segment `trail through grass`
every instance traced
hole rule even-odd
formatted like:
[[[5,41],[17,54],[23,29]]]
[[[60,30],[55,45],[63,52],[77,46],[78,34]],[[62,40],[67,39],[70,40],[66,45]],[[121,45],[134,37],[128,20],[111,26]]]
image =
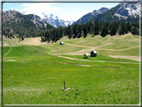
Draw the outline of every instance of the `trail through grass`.
[[[33,45],[27,46],[28,45],[11,46],[7,46],[3,47],[3,64],[3,103],[6,104],[139,104],[139,61],[129,60],[131,59],[113,58],[108,55],[120,55],[118,56],[130,55],[139,56],[139,53],[136,53],[139,51],[136,42],[133,49],[123,50],[117,52],[111,51],[106,50],[97,50],[99,56],[95,57],[90,57],[84,60],[83,55],[72,55],[67,53],[75,52],[74,53],[84,49],[88,50],[88,47],[93,47],[93,43],[92,46],[89,41],[91,37],[89,37],[85,39],[82,38],[73,40],[66,39],[68,38],[63,38],[67,43],[72,45],[59,45],[60,40],[57,43],[40,45],[38,46]],[[105,38],[101,38],[98,36],[94,39],[98,38],[98,41],[102,41],[106,43],[109,41],[110,37]],[[98,47],[101,46],[101,49],[105,46],[107,47],[111,44],[103,45],[105,43],[96,42],[99,43],[94,45]],[[63,91],[64,83],[63,85],[64,80],[66,83],[66,87],[71,89],[70,90]],[[86,48],[81,41],[84,42],[86,41]],[[125,44],[126,42],[125,40],[121,42]],[[120,39],[124,39],[126,37],[121,37]],[[130,53],[128,52],[135,50],[134,52]],[[127,48],[131,48],[130,44]],[[114,49],[120,49],[118,48],[111,48]],[[119,40],[114,40],[116,41],[120,42]],[[113,44],[115,43],[113,40]]]
[[[12,50],[12,45],[9,50],[8,49],[7,53],[4,54],[4,56],[8,55],[11,50]]]

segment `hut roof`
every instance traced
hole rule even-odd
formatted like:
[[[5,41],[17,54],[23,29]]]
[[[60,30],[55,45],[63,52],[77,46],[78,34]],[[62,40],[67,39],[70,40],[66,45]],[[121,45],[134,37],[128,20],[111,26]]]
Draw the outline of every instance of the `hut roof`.
[[[86,53],[85,52],[84,56],[88,56],[90,54]]]
[[[65,44],[62,42],[60,42],[60,44]]]
[[[98,51],[94,50],[91,52],[98,53],[96,52]]]

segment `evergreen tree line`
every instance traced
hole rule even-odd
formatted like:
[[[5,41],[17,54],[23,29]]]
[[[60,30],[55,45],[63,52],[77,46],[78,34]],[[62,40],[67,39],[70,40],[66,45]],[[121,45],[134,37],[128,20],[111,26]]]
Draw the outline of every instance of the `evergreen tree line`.
[[[6,38],[11,38],[18,37],[16,38],[29,37],[34,37],[38,36],[38,33],[43,30],[44,32],[44,29],[37,28],[31,21],[26,22],[26,21],[21,22],[23,23],[19,22],[15,23],[17,22],[13,22],[9,24],[8,22],[3,24],[3,34],[4,36],[5,34]]]
[[[41,40],[42,42],[46,41],[51,42],[49,41],[55,42],[62,38],[63,36],[67,36],[69,39],[74,38],[78,38],[82,37],[86,38],[88,33],[93,35],[91,36],[100,35],[103,37],[107,36],[105,35],[109,35],[113,36],[117,34],[122,35],[126,34],[130,32],[134,35],[139,35],[139,24],[132,24],[128,22],[129,23],[120,23],[115,21],[111,22],[109,22],[105,21],[104,23],[96,21],[94,22],[88,22],[85,24],[81,24],[83,23],[77,24],[78,23],[71,25],[70,25],[67,27],[61,27],[61,26],[58,28],[46,30],[47,31],[41,32],[40,31],[39,36],[41,36]]]

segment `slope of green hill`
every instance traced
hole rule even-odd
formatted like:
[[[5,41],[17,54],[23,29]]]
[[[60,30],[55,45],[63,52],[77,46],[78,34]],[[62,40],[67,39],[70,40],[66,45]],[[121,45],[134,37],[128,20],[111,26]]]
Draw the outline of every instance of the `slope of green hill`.
[[[6,107],[6,104],[44,104],[49,106],[49,104],[80,104],[84,105],[91,104],[101,104],[106,106],[108,104],[112,105],[117,104],[121,105],[125,104],[138,105],[140,101],[139,96],[139,80],[140,75],[139,58],[139,36],[136,36],[129,34],[125,35],[117,36],[109,36],[103,37],[99,36],[92,37],[89,35],[85,38],[68,39],[67,37],[63,37],[61,40],[54,43],[41,43],[39,37],[35,38],[25,38],[23,41],[19,42],[16,38],[12,39],[3,38],[5,45],[3,48],[3,103]],[[90,56],[86,59],[82,58],[84,53],[88,53],[94,49],[98,52],[96,57],[90,57]],[[63,90],[64,88],[64,80],[67,90]],[[58,44],[62,41],[65,44],[63,45]],[[9,43],[10,41],[10,45],[5,43]]]

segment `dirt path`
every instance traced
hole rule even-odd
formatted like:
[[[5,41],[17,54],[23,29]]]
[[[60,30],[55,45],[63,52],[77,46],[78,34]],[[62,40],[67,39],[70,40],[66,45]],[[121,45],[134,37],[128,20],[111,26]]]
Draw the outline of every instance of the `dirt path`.
[[[73,60],[83,61],[92,62],[107,62],[105,61],[92,61],[88,60],[78,59],[69,57],[61,56],[57,56],[59,57],[68,59]]]
[[[95,49],[100,50],[116,51],[122,51],[131,49],[139,47],[140,46],[131,47],[123,49],[99,49],[99,48],[107,45],[111,45],[113,43],[108,43],[101,45],[97,47],[93,47],[85,46],[75,45],[67,43],[66,44],[66,45],[79,47],[90,48],[88,49],[83,49],[75,52],[65,53],[68,55],[82,55],[82,53],[91,53],[89,52]],[[130,59],[136,61],[140,61],[140,57],[138,56],[119,56],[109,55],[110,57],[117,58]]]
[[[113,57],[113,58],[123,58],[123,59],[130,59],[135,61],[140,61],[140,57],[139,56],[114,56],[114,55],[109,55],[110,57]],[[82,53],[85,53],[88,52],[89,53],[92,50],[92,47],[90,47],[90,49],[84,49],[76,52],[78,52],[66,53],[66,55],[82,55]],[[75,58],[65,57],[65,56],[58,56],[58,57],[62,57],[62,58],[70,59],[70,60],[89,61],[89,60],[84,60],[83,59],[81,60],[81,59],[75,59]],[[39,51],[49,54],[49,53],[34,47],[32,47],[30,46],[30,47]],[[106,62],[106,61],[97,61],[97,62]],[[72,45],[72,46],[78,46],[78,45]],[[107,62],[112,62],[112,61],[107,61]],[[84,47],[84,46],[81,46],[81,47]],[[125,62],[122,62],[122,63],[125,63]],[[131,49],[132,47],[130,48],[129,49]],[[71,45],[70,43],[69,45]],[[104,46],[104,45],[103,45]],[[79,47],[80,47],[80,46]],[[86,46],[85,46],[86,47]],[[134,48],[134,47],[133,47]],[[93,48],[94,49],[94,48]],[[128,49],[128,48],[127,48]],[[94,61],[93,61],[94,62]],[[96,62],[96,61],[95,61]],[[127,63],[127,62],[126,63]]]
[[[103,50],[116,51],[120,51],[127,50],[139,47],[140,46],[134,46],[136,47],[131,47],[123,49],[97,49],[99,50]]]
[[[81,47],[93,49],[97,49],[104,46],[111,45],[114,43],[108,43],[95,47],[85,46],[79,45],[75,45],[67,43],[64,44],[71,46]]]
[[[137,61],[140,61],[140,57],[138,56],[119,56],[109,55],[110,57],[115,58],[120,58],[129,59]]]
[[[12,45],[9,50],[3,55],[6,56],[7,56],[12,49]]]
[[[84,46],[80,45],[77,45],[66,43],[64,44],[66,45],[79,47],[90,48],[95,48],[93,47]]]
[[[83,61],[92,62],[104,62],[117,63],[129,63],[134,64],[138,64],[140,63],[128,62],[122,62],[110,61],[93,61],[89,60],[79,59],[69,57],[61,56],[57,56],[59,57],[68,59],[73,60]]]
[[[127,50],[139,47],[140,46],[131,47],[123,49],[97,49],[99,48],[107,45],[111,45],[113,43],[108,43],[95,47],[83,46],[79,45],[75,45],[66,43],[66,45],[74,46],[79,47],[89,48],[92,49],[103,50],[116,51],[120,51]]]
[[[140,63],[127,62],[122,62],[108,61],[93,61],[82,59],[78,59],[69,57],[61,56],[57,56],[59,57],[68,59],[73,60],[83,61],[94,62],[105,62],[118,63],[129,63],[134,64],[138,64]],[[49,53],[34,47],[30,46],[32,48],[39,51],[44,53],[49,54]],[[81,66],[86,66],[91,67],[88,65],[83,65]],[[110,56],[115,57],[117,56],[112,56],[112,55]]]

